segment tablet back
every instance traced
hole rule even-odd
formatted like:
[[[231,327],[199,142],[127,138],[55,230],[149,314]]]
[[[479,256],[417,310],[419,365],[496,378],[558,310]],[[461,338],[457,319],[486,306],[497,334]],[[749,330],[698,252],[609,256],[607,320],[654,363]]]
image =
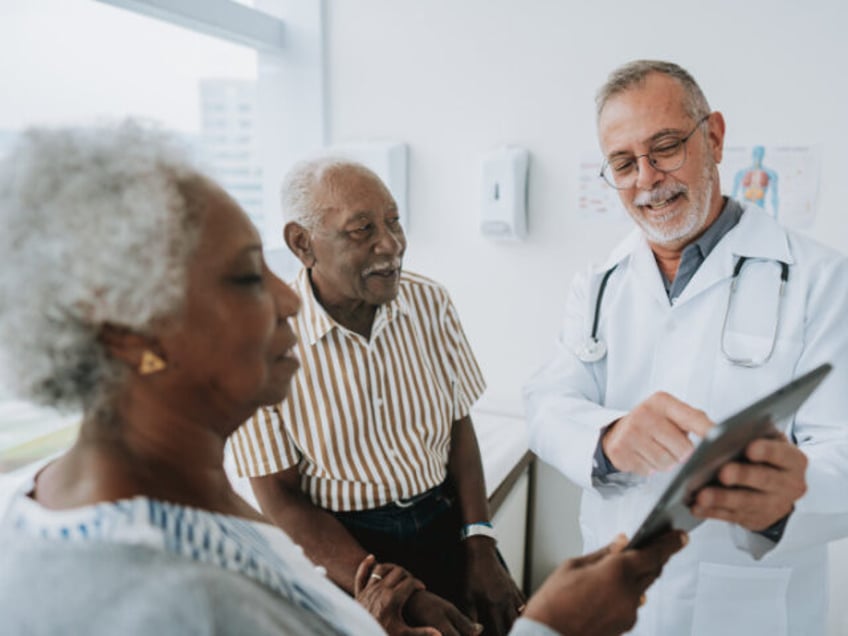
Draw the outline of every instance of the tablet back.
[[[831,364],[824,364],[781,387],[772,393],[716,425],[700,443],[686,463],[679,467],[674,477],[640,527],[633,536],[627,547],[637,548],[669,527],[689,531],[704,521],[691,515],[688,507],[698,490],[716,479],[719,469],[730,461],[744,458],[744,450],[751,440],[775,434],[777,423],[793,415],[831,370]]]

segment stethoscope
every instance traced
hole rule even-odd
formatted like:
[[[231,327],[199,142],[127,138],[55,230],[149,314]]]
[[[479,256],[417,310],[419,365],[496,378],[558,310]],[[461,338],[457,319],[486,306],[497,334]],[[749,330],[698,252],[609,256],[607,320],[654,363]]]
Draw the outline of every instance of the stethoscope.
[[[761,366],[767,362],[773,354],[779,329],[781,304],[784,294],[784,289],[788,280],[789,268],[786,262],[777,261],[781,267],[780,282],[775,322],[769,350],[765,355],[759,358],[748,358],[733,356],[727,350],[725,343],[725,336],[734,296],[736,292],[740,275],[744,265],[749,260],[746,256],[741,256],[735,266],[732,274],[727,305],[725,312],[720,339],[721,351],[727,361],[734,365],[751,368]],[[593,363],[601,360],[607,355],[607,347],[605,342],[597,338],[601,308],[606,286],[609,279],[618,266],[617,264],[605,272],[600,284],[595,304],[591,334],[575,352],[579,360],[586,363]]]

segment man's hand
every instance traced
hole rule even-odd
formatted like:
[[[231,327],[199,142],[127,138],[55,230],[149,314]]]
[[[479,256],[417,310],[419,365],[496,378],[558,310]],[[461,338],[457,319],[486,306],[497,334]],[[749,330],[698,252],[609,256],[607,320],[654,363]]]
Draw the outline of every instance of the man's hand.
[[[697,494],[691,509],[696,517],[718,519],[735,523],[751,531],[762,531],[789,514],[793,509],[794,504],[806,491],[805,473],[807,465],[807,456],[781,433],[774,437],[754,440],[746,447],[745,456],[751,463],[731,462],[722,467],[717,476],[723,487],[715,486],[706,487]]]
[[[424,588],[423,584],[402,567],[392,564],[377,564],[374,555],[369,555],[360,563],[355,576],[354,597],[377,620],[389,636],[439,636],[438,629],[427,627],[414,628],[407,625],[402,616],[403,607],[413,593]]]
[[[485,636],[502,636],[506,634],[524,607],[525,599],[506,570],[498,559],[494,540],[488,537],[476,536],[465,540],[463,544],[467,557],[466,577],[464,588],[465,601],[460,608],[473,620],[483,625]]]
[[[688,537],[680,531],[673,531],[660,536],[642,549],[622,551],[626,541],[623,537],[603,549],[588,555],[567,561],[554,572],[530,600],[524,613],[527,617],[542,623],[563,634],[579,634],[583,636],[612,636],[628,631],[636,622],[638,608],[644,601],[644,592],[660,574],[663,566],[670,557],[687,543]]]
[[[691,432],[703,438],[713,425],[702,410],[696,409],[664,392],[654,394],[608,428],[601,441],[603,451],[614,467],[620,471],[646,476],[656,471],[664,471],[686,459],[692,453],[693,445],[687,434]]]
[[[476,636],[482,632],[482,625],[472,622],[465,616],[451,603],[425,590],[420,590],[413,593],[404,607],[403,615],[409,624],[420,626],[429,626],[435,628],[443,636]]]

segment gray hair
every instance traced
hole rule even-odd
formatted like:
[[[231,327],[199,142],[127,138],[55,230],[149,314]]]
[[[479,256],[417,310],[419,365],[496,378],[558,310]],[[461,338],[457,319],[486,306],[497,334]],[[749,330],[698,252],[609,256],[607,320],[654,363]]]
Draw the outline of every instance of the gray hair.
[[[339,156],[324,156],[298,162],[285,176],[281,189],[281,200],[284,222],[296,222],[311,232],[315,230],[320,223],[323,210],[319,208],[317,199],[322,187],[331,187],[332,183],[325,180],[340,172],[349,170],[358,172],[372,177],[382,184],[380,178],[371,170],[362,164]]]
[[[108,324],[147,334],[156,320],[178,313],[185,291],[187,263],[199,236],[199,176],[182,150],[170,137],[152,128],[129,121],[119,125],[88,128],[29,129],[0,167],[0,346],[2,379],[18,396],[63,410],[105,409],[126,377],[126,367],[110,356],[99,340],[100,329]]]
[[[643,84],[647,76],[653,73],[658,73],[666,75],[674,79],[680,83],[685,92],[684,108],[689,116],[697,120],[712,112],[701,89],[693,77],[684,69],[676,64],[670,62],[653,60],[637,60],[628,63],[614,70],[609,76],[605,84],[601,87],[596,96],[596,114],[599,119],[606,104],[611,98],[636,86]]]

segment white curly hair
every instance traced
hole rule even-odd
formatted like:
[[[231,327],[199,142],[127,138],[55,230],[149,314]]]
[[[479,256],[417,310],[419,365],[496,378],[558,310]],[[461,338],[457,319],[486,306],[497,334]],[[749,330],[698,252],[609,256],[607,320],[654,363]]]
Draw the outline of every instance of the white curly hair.
[[[0,361],[1,381],[19,397],[66,411],[107,409],[111,399],[126,377],[127,368],[110,356],[98,338],[102,327],[108,324],[147,334],[156,320],[179,312],[185,289],[187,263],[197,242],[201,206],[197,184],[202,178],[176,140],[151,126],[128,121],[119,124],[87,128],[29,129],[0,167]]]

